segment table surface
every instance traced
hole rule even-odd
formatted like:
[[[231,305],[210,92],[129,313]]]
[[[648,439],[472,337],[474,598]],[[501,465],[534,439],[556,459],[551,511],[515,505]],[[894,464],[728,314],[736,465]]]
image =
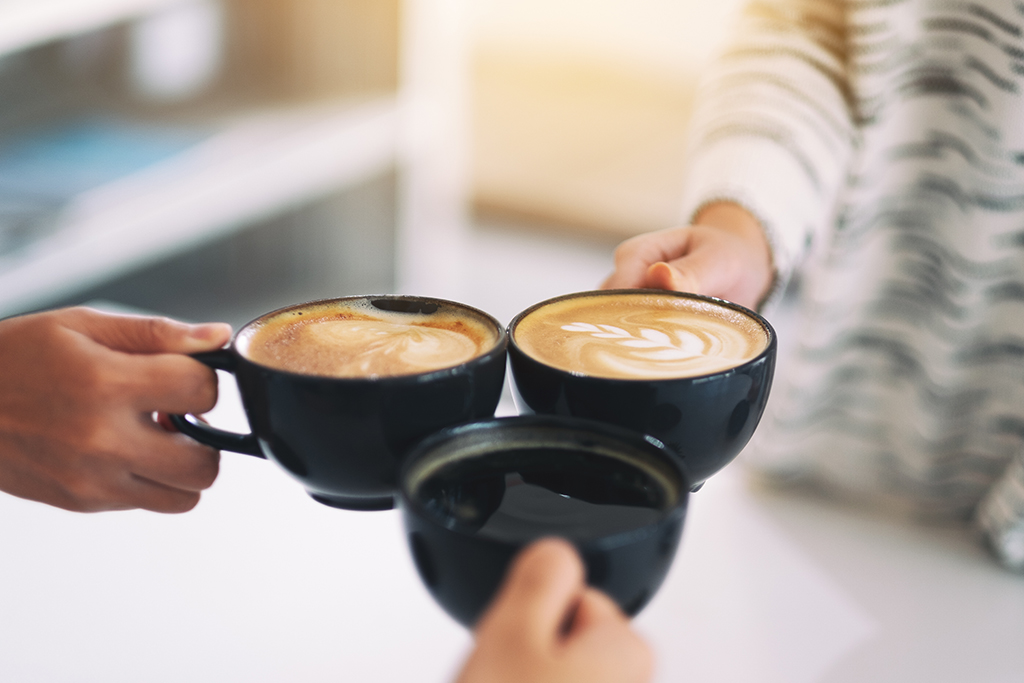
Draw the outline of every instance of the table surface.
[[[225,452],[220,477],[195,510],[179,517],[133,512],[80,516],[0,494],[0,680],[21,682],[150,681],[451,681],[471,638],[433,603],[415,573],[396,512],[366,513],[338,511],[317,504],[272,463]],[[680,553],[663,587],[635,624],[657,651],[657,681],[862,682],[1024,681],[1024,578],[997,568],[966,530],[924,528],[815,500],[756,489],[735,465],[716,476],[693,498]],[[230,429],[246,428],[236,393],[226,386],[212,421]]]

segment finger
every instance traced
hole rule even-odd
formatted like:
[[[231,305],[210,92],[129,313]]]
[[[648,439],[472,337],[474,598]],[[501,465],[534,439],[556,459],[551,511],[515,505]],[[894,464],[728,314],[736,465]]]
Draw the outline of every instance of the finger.
[[[125,441],[118,439],[119,448],[115,451],[107,451],[78,466],[66,467],[56,476],[47,478],[36,486],[38,494],[30,497],[68,510],[84,512],[136,509],[144,509],[162,512],[184,512],[195,506],[199,497],[199,491],[209,486],[216,474],[216,459],[213,464],[213,474],[205,473],[194,478],[207,480],[183,487],[172,486],[140,476],[133,471],[140,460],[140,451],[130,451],[133,457],[125,458]],[[211,451],[215,460],[219,455]]]
[[[573,625],[561,644],[561,654],[574,658],[581,658],[588,663],[597,663],[604,679],[625,682],[649,682],[653,672],[653,655],[649,646],[630,626],[628,619],[608,596],[594,589],[587,589],[581,598]]]
[[[667,264],[655,264],[648,273],[652,281],[659,280],[664,282],[665,286],[651,284],[650,287],[654,287],[730,299],[730,294],[738,278],[730,264],[721,262],[722,260],[706,254],[695,252],[684,259],[680,259]]]
[[[198,491],[185,490],[167,486],[135,475],[125,489],[124,501],[127,509],[140,509],[169,514],[178,514],[192,510],[198,503],[201,497]]]
[[[577,634],[602,625],[611,624],[627,624],[629,620],[612,599],[602,592],[592,588],[587,588],[581,597],[574,617],[566,635],[570,638]]]
[[[192,325],[166,318],[109,314],[89,309],[79,308],[65,312],[64,324],[107,348],[128,353],[193,353],[215,349],[222,346],[231,338],[231,327],[224,323],[211,323]]]
[[[680,227],[650,233],[632,238],[620,244],[615,253],[615,272],[602,283],[602,288],[633,288],[646,286],[646,276],[648,268],[654,263],[673,260],[685,255],[691,247],[691,235],[692,231],[690,227]]]
[[[722,242],[708,242],[704,240],[695,240],[691,249],[686,255],[663,264],[654,264],[648,270],[649,286],[728,298],[739,277],[737,259],[724,258]],[[661,283],[655,286],[654,282]]]
[[[119,386],[123,399],[135,409],[141,412],[164,412],[176,414],[194,413],[199,414],[210,411],[217,404],[218,386],[216,372],[202,363],[186,356],[173,354],[123,355],[117,358],[118,371],[121,378]]]
[[[646,272],[642,287],[675,291],[697,293],[702,293],[700,283],[693,274],[665,262],[658,262],[651,265]],[[675,261],[685,267],[685,260]]]
[[[559,634],[585,586],[583,565],[574,548],[568,542],[558,539],[543,539],[526,548],[515,560],[493,604],[481,621],[480,631],[495,629],[519,637],[526,637],[538,644],[553,644],[558,638]]]
[[[220,454],[217,450],[201,444],[182,434],[165,432],[148,414],[139,414],[137,427],[122,430],[123,440],[120,447],[126,461],[126,469],[139,478],[177,490],[196,492],[210,488],[219,473]]]

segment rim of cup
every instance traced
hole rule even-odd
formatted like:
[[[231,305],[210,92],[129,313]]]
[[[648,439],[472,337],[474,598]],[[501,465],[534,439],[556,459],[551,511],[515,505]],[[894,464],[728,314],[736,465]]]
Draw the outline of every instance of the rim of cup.
[[[446,526],[415,498],[411,480],[424,459],[430,458],[434,450],[452,440],[474,436],[475,432],[495,430],[544,429],[560,432],[594,433],[611,440],[617,440],[635,450],[648,450],[652,458],[667,466],[678,479],[676,499],[653,520],[641,526],[590,539],[568,539],[582,551],[589,549],[607,550],[646,538],[660,530],[665,522],[684,516],[688,505],[691,477],[677,455],[657,438],[617,426],[582,418],[544,415],[507,416],[469,422],[440,430],[426,438],[409,451],[399,472],[397,489],[400,505],[414,513],[417,517],[449,532],[478,542],[510,546],[525,545],[530,541],[515,542],[479,536],[472,532]],[[430,472],[419,477],[418,483],[430,477]],[[628,457],[622,457],[623,461],[635,467]],[[470,455],[466,459],[480,456]]]

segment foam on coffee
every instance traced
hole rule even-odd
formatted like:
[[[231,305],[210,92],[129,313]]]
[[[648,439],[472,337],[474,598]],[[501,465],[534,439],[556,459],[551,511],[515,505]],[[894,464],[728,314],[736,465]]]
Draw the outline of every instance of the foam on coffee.
[[[467,311],[441,308],[432,313],[411,313],[380,310],[364,299],[313,305],[289,309],[247,328],[238,340],[238,348],[242,355],[258,364],[295,373],[343,378],[396,376],[422,373],[455,366],[486,353],[498,341],[498,332],[488,323]]]
[[[557,368],[582,375],[623,379],[647,379],[693,377],[719,372],[741,364],[761,353],[769,343],[768,333],[756,319],[730,307],[700,299],[639,292],[573,297],[560,300],[541,306],[521,319],[513,331],[514,342],[530,357]]]

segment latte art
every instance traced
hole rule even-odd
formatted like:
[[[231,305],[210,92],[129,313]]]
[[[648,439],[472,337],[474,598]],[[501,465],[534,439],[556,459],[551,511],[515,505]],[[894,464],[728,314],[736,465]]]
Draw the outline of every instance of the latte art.
[[[307,324],[295,331],[295,337],[290,343],[308,347],[302,373],[346,377],[381,376],[392,374],[408,374],[428,371],[440,367],[456,365],[477,355],[477,345],[471,338],[450,330],[378,320],[328,320],[313,324]]]
[[[248,337],[240,341],[239,348],[247,358],[259,364],[296,373],[340,378],[379,377],[417,374],[455,366],[487,352],[497,342],[498,334],[482,321],[465,314],[439,312],[430,314],[388,312],[357,304],[330,307],[306,308],[287,311],[254,329]]]
[[[514,331],[515,342],[531,357],[569,372],[598,377],[632,379],[650,379],[699,376],[722,371],[741,364],[754,357],[767,347],[767,333],[753,318],[731,308],[702,300],[638,293],[582,297],[553,302],[534,311],[521,320]]]

